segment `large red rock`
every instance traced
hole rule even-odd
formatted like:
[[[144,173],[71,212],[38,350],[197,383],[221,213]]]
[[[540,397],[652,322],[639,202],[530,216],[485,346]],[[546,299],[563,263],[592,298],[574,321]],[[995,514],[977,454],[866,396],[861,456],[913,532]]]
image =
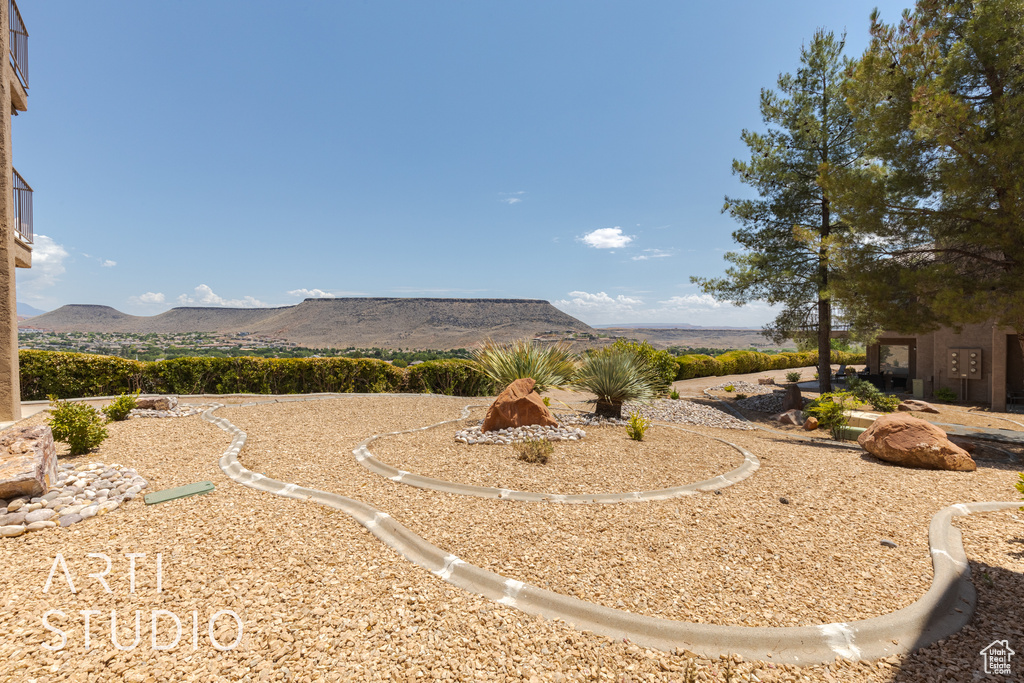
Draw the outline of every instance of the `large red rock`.
[[[522,378],[514,381],[498,396],[486,414],[481,430],[485,432],[495,430],[530,425],[557,426],[557,422],[538,394],[532,392],[536,382],[531,378]]]
[[[950,441],[944,431],[931,423],[907,414],[894,413],[881,416],[858,438],[858,443],[870,453],[882,460],[909,467],[963,471],[974,471],[977,465],[967,452]]]
[[[7,499],[21,496],[40,496],[46,493],[57,480],[57,457],[52,432],[49,426],[41,425],[11,430],[0,434],[0,499]]]
[[[171,395],[163,395],[159,396],[136,398],[136,406],[138,409],[159,410],[164,411],[174,409],[178,404],[178,400],[177,396]]]
[[[803,406],[803,399],[801,395],[801,390],[797,384],[788,384],[785,389],[785,393],[783,399],[782,409],[783,413],[793,410],[802,410]]]

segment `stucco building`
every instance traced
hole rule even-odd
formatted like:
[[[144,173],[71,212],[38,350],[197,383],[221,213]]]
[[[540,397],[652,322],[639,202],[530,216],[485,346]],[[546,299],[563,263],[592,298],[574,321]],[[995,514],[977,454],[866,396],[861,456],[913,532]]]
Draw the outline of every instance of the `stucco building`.
[[[1024,405],[1024,356],[1013,330],[990,323],[976,325],[967,325],[959,333],[947,327],[927,334],[905,335],[889,332],[880,336],[876,343],[867,348],[867,363],[872,373],[888,373],[899,383],[904,380],[908,389],[913,388],[914,380],[919,380],[919,388],[925,398],[933,397],[935,389],[946,388],[955,392],[959,400],[991,404],[992,410],[1005,410],[1009,399]]]
[[[33,234],[32,221],[32,189],[14,169],[12,150],[12,117],[27,110],[28,85],[28,35],[17,4],[12,0],[0,4],[0,16],[3,24],[0,36],[4,42],[2,51],[9,54],[2,79],[0,98],[7,109],[0,141],[0,155],[4,172],[0,174],[0,274],[0,422],[20,419],[20,382],[19,384],[16,268],[31,268]]]

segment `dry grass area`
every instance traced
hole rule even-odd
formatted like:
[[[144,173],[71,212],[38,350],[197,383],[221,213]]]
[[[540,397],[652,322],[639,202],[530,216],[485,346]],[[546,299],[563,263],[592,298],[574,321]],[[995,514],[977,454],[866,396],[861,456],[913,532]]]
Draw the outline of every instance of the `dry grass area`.
[[[370,445],[371,450],[379,460],[400,469],[448,481],[515,490],[565,494],[612,493],[661,489],[705,480],[733,469],[744,460],[740,453],[712,439],[693,435],[665,425],[652,426],[641,441],[630,440],[623,426],[586,427],[586,438],[577,442],[554,442],[554,453],[545,465],[530,464],[517,459],[511,445],[463,444],[454,442],[455,431],[477,424],[485,410],[473,411],[470,419],[422,432],[382,437]]]
[[[1,681],[467,680],[681,680],[686,666],[697,667],[704,680],[725,680],[726,664],[649,650],[548,622],[464,593],[405,561],[340,512],[243,488],[223,478],[215,462],[230,440],[224,432],[196,418],[134,421],[110,425],[112,437],[87,459],[136,467],[155,490],[209,478],[218,488],[209,494],[147,507],[138,499],[102,519],[0,541],[0,578]],[[931,580],[925,532],[932,513],[951,502],[1017,499],[1010,467],[982,465],[975,474],[902,470],[859,454],[803,444],[761,432],[702,430],[743,445],[763,458],[760,472],[724,491],[658,503],[576,506],[489,501],[419,490],[379,478],[356,464],[350,450],[367,435],[429,424],[457,416],[466,399],[378,397],[225,408],[218,412],[250,434],[239,460],[253,471],[365,500],[464,560],[541,586],[632,611],[700,622],[791,625],[843,621],[889,612],[919,598]],[[907,658],[798,668],[753,661],[728,666],[738,681],[906,681],[967,680],[982,667],[978,651],[998,636],[1019,645],[1024,513],[998,513],[960,521],[976,578],[980,595],[980,613],[965,631]],[[206,619],[218,610],[235,610],[245,625],[238,648],[218,653],[205,635]],[[154,609],[167,609],[183,621],[182,642],[165,652],[150,649],[150,618]],[[141,644],[123,652],[110,643],[110,610],[117,611],[119,643],[130,644],[134,610],[141,612]],[[57,553],[63,554],[79,591],[72,595],[59,569],[48,594],[43,589]],[[61,641],[41,624],[47,609],[64,610],[50,622],[68,632],[67,646],[52,653],[41,646]],[[112,558],[109,593],[88,574],[103,570],[103,561],[85,555],[103,552]],[[101,610],[92,617],[92,649],[85,650],[80,609]],[[226,617],[217,622],[219,643],[234,639],[233,621]],[[130,592],[127,553],[138,553],[134,594]],[[191,643],[191,611],[200,613],[198,650]],[[162,594],[156,592],[155,554],[163,554]],[[708,440],[673,431],[686,449]],[[160,642],[173,640],[172,621],[161,621]],[[443,427],[409,439],[436,439]],[[897,549],[882,548],[880,538],[893,539]],[[723,444],[727,462],[738,462]]]

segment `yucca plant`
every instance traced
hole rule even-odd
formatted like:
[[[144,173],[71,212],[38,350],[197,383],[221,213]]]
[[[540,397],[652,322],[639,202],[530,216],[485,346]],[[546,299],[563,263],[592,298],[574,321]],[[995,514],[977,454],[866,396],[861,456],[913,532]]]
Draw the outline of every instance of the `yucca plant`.
[[[619,348],[607,348],[592,353],[584,357],[581,365],[572,379],[571,387],[596,394],[597,400],[595,411],[600,417],[622,418],[622,403],[629,401],[649,401],[655,398],[657,394],[658,377],[656,371],[635,353]]]
[[[535,390],[539,393],[551,388],[567,385],[575,370],[576,360],[566,344],[557,344],[550,346],[541,346],[525,339],[509,343],[496,343],[488,340],[482,348],[472,351],[473,360],[479,365],[482,372],[500,389],[518,379],[531,378],[535,380]]]

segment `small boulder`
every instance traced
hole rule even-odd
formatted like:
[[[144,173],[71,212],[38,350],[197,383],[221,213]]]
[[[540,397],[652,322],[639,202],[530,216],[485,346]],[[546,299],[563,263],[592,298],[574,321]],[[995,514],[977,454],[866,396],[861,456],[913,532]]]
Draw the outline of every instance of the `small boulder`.
[[[939,411],[932,405],[924,401],[909,399],[900,403],[897,408],[902,412],[915,412],[938,413]]]
[[[138,409],[166,411],[174,409],[178,404],[178,400],[177,396],[171,395],[157,396],[136,399],[136,406]]]
[[[819,422],[817,418],[813,416],[808,416],[804,422],[803,428],[808,431],[812,431],[817,429],[819,425]]]
[[[775,380],[771,376],[766,378],[758,378],[758,385],[775,385]]]
[[[804,424],[804,419],[803,414],[800,410],[792,409],[780,414],[777,418],[780,424],[799,426]]]
[[[909,415],[895,413],[880,416],[858,439],[858,443],[866,450],[877,458],[900,465],[911,467],[960,471],[976,471],[976,464],[967,452],[950,441],[942,429],[923,420]]]
[[[797,384],[786,385],[782,408],[783,413],[794,409],[798,410],[802,410],[803,406],[803,401],[800,388]]]
[[[533,392],[535,380],[531,378],[522,378],[514,381],[498,396],[488,411],[481,427],[482,432],[533,425],[558,426],[557,422],[539,395]]]
[[[55,445],[50,427],[42,425],[11,430],[0,435],[0,500],[18,496],[37,497],[48,491],[57,481],[57,459]],[[13,507],[14,501],[7,508],[12,512],[17,510],[20,505]]]

